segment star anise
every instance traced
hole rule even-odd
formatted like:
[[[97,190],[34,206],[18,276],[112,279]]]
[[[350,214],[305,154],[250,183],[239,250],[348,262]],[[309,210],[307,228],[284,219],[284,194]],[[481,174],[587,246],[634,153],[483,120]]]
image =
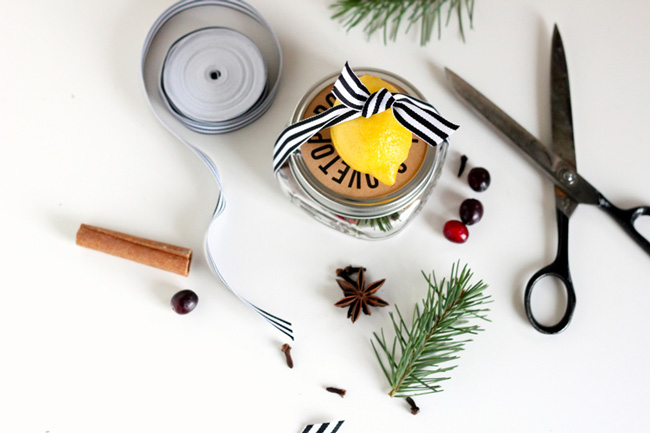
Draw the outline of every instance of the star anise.
[[[374,295],[384,283],[385,279],[371,283],[366,288],[365,281],[364,267],[357,268],[349,266],[344,269],[337,269],[337,276],[342,277],[336,280],[340,287],[343,291],[345,296],[334,305],[341,308],[349,307],[347,317],[351,318],[352,322],[356,322],[362,310],[366,315],[370,315],[369,306],[378,307],[383,307],[388,305],[388,303]],[[349,275],[357,271],[358,273],[356,282],[351,279]]]

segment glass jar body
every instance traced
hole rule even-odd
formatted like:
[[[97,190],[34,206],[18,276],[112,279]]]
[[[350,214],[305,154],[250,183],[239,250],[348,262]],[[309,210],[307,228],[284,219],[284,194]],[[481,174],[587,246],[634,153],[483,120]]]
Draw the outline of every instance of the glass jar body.
[[[276,173],[276,177],[282,189],[295,204],[317,220],[334,229],[355,237],[368,240],[378,240],[388,238],[402,231],[420,211],[430,195],[440,175],[448,147],[447,140],[433,148],[414,136],[409,157],[400,167],[398,181],[394,187],[381,186],[373,177],[350,169],[338,156],[326,131],[321,131],[301,147],[300,151],[294,153]],[[330,90],[339,74],[332,74],[319,82],[308,91],[294,110],[290,124],[324,111],[334,104],[335,99]],[[368,74],[382,79],[397,87],[399,91],[424,100],[423,96],[409,83],[386,71],[369,68],[358,68],[358,75]]]

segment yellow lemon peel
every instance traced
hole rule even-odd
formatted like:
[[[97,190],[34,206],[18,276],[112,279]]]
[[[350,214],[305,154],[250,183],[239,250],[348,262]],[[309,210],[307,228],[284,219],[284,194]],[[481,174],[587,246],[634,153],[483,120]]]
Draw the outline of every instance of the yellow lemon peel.
[[[361,117],[341,123],[330,128],[332,142],[339,155],[345,163],[355,170],[372,175],[381,182],[387,185],[394,185],[400,165],[407,159],[411,145],[412,133],[399,123],[393,116],[392,108],[367,118]],[[392,93],[399,92],[394,86],[377,77],[365,75],[359,78],[372,94],[384,87]],[[341,102],[337,101],[337,105]]]

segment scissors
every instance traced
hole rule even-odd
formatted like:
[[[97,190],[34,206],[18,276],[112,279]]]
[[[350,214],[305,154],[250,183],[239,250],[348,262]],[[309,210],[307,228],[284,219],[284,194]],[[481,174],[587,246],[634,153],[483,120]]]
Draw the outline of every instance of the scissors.
[[[447,78],[455,92],[485,119],[499,130],[514,144],[536,163],[555,185],[555,197],[558,232],[558,248],[555,260],[533,275],[527,285],[524,296],[524,306],[528,319],[534,328],[543,333],[554,334],[564,330],[571,320],[576,304],[576,297],[569,269],[568,250],[568,221],[578,204],[588,204],[595,205],[613,218],[624,230],[646,253],[650,254],[650,242],[633,226],[638,217],[650,215],[650,207],[643,206],[628,209],[617,208],[577,172],[573,134],[572,116],[567,65],[563,45],[557,26],[554,26],[552,45],[551,72],[552,144],[549,149],[487,98],[452,71],[446,69]],[[534,287],[544,277],[555,277],[563,284],[567,297],[566,309],[561,319],[555,324],[550,326],[544,325],[537,321],[532,312],[531,305],[531,298]]]

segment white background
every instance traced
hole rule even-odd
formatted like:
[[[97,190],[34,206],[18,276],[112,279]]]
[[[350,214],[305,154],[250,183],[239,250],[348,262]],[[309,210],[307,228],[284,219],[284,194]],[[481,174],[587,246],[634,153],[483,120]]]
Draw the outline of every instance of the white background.
[[[208,270],[202,246],[218,188],[200,161],[158,123],[147,103],[140,79],[140,53],[147,31],[171,1],[2,1],[0,5],[0,182],[2,190],[2,306],[0,314],[0,432],[299,432],[304,424],[346,419],[342,432],[490,432],[649,431],[650,259],[607,215],[593,207],[579,206],[571,220],[570,261],[579,301],[572,324],[557,337],[539,334],[526,322],[522,305],[522,290],[530,275],[554,258],[556,243],[553,189],[532,164],[460,102],[445,84],[442,67],[449,67],[473,84],[545,143],[550,142],[549,55],[553,23],[559,24],[567,53],[571,83],[578,168],[582,175],[620,207],[650,203],[648,120],[650,116],[650,3],[639,1],[476,1],[474,25],[462,43],[455,18],[427,47],[419,47],[416,30],[385,46],[379,37],[368,39],[359,29],[348,32],[330,18],[329,0],[250,0],[276,31],[284,52],[283,77],[276,102],[261,119],[243,130],[216,137],[208,152],[220,168],[228,201],[220,243],[219,264],[230,283],[256,304],[294,322],[294,370],[287,369],[279,347],[288,340],[241,304]],[[346,237],[312,220],[284,197],[271,174],[271,147],[302,94],[322,76],[339,70],[344,62],[394,71],[418,87],[447,117],[461,124],[435,194],[414,223],[398,237],[375,244]],[[369,279],[388,279],[378,295],[408,312],[427,290],[420,270],[446,276],[455,261],[469,264],[477,277],[490,284],[492,320],[463,353],[442,393],[416,398],[422,413],[412,416],[403,400],[393,399],[370,346],[372,332],[390,326],[387,307],[352,324],[334,304],[342,295],[334,280],[334,269],[352,263],[367,266]],[[75,246],[75,233],[82,222],[192,248],[196,252],[190,276],[186,278]],[[443,222],[456,216],[458,204],[467,197],[478,197],[485,206],[485,218],[472,228],[467,244],[451,244],[441,234]],[[492,172],[492,186],[479,196],[455,176],[461,154]],[[201,297],[196,311],[179,317],[169,308],[169,298],[180,289],[193,289]],[[328,385],[349,390],[344,400],[323,390]]]

